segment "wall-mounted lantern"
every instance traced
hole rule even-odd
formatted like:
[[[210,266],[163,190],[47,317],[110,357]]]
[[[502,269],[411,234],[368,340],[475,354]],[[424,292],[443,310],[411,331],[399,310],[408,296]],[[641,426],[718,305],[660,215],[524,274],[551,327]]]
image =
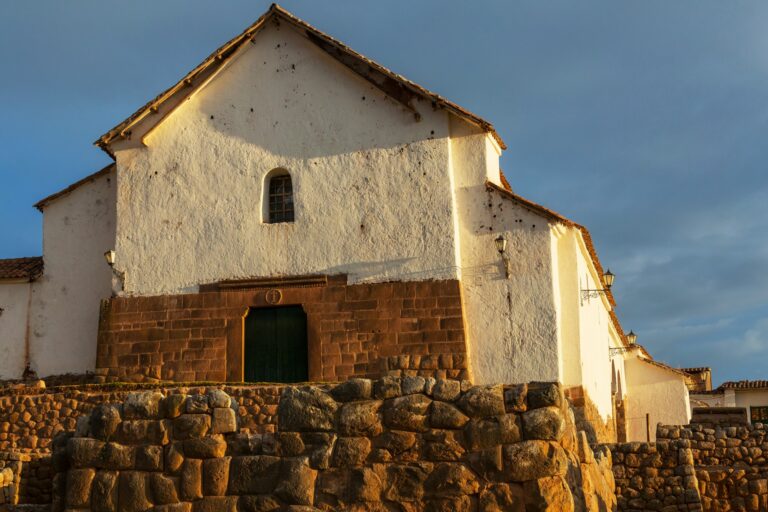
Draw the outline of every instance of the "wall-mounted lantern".
[[[507,241],[503,235],[499,235],[494,241],[495,245],[497,251],[501,256],[505,271],[505,278],[509,279],[510,275],[510,268],[509,259],[506,253]]]
[[[109,250],[104,253],[105,260],[110,267],[114,266],[115,260],[115,251],[113,250]]]
[[[598,298],[600,294],[604,294],[608,292],[613,284],[615,277],[615,275],[608,269],[602,276],[603,283],[604,287],[603,289],[587,289],[581,290],[581,298],[582,302],[591,298]]]
[[[636,346],[637,335],[631,330],[628,334],[625,335],[625,339],[627,343],[627,346],[614,348],[609,348],[609,356],[611,357],[615,355],[629,351],[635,348]]]

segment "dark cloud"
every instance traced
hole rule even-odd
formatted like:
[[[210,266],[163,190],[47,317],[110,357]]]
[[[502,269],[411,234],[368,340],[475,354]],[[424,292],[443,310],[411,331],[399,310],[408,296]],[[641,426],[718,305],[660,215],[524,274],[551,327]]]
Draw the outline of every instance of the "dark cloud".
[[[768,3],[701,0],[627,2],[589,1],[385,2],[340,0],[331,2],[285,1],[286,7],[367,55],[492,120],[510,146],[501,163],[516,190],[589,226],[603,261],[618,275],[616,287],[622,324],[635,330],[653,353],[675,365],[714,365],[717,380],[761,377],[768,350],[768,181],[766,177],[768,118]],[[6,72],[0,86],[4,122],[0,124],[0,218],[4,219],[0,258],[40,252],[40,218],[30,204],[105,164],[107,158],[89,145],[95,138],[174,81],[224,41],[240,31],[268,7],[268,2],[187,0],[129,2],[32,0],[0,4],[0,55]]]

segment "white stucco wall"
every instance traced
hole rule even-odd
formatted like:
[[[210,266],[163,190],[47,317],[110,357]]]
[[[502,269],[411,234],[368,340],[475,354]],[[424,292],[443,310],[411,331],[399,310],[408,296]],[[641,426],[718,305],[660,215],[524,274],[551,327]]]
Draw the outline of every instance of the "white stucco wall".
[[[439,279],[458,277],[449,170],[448,114],[424,102],[415,103],[422,120],[309,42],[290,26],[267,26],[237,58],[175,111],[144,139],[148,147],[117,146],[118,190],[117,269],[126,272],[125,291],[129,294],[175,293],[196,290],[199,284],[239,278],[319,273],[348,274],[351,282],[368,281]],[[262,224],[261,203],[265,175],[277,167],[289,170],[293,180],[296,221],[291,224]]]
[[[737,389],[735,392],[735,407],[746,407],[748,418],[750,422],[752,421],[750,407],[753,406],[768,406],[768,389]]]
[[[688,424],[690,417],[690,408],[688,392],[683,376],[671,371],[653,365],[639,358],[630,358],[625,360],[626,378],[628,387],[626,404],[627,426],[627,441],[646,441],[646,413],[650,414],[650,425],[651,441],[655,441],[656,427],[658,423],[670,425],[683,425]]]
[[[32,368],[40,377],[71,372],[80,373],[94,369],[95,364],[100,300],[111,295],[111,271],[104,258],[104,252],[114,247],[115,209],[115,181],[113,172],[82,185],[70,193],[57,199],[44,207],[43,232],[44,275],[34,284],[33,291],[30,350]]]
[[[557,349],[557,323],[552,283],[551,241],[546,220],[496,193],[486,189],[486,179],[498,177],[498,154],[488,150],[488,136],[468,128],[464,123],[451,122],[451,156],[455,177],[460,239],[461,272],[469,345],[471,373],[476,382],[524,382],[534,380],[559,380]],[[496,250],[494,240],[501,234],[508,240],[506,254],[510,257],[510,278],[506,278],[501,258]]]
[[[25,365],[25,343],[31,285],[28,281],[24,282],[0,281],[0,308],[4,309],[0,316],[0,379],[16,379],[21,378]]]

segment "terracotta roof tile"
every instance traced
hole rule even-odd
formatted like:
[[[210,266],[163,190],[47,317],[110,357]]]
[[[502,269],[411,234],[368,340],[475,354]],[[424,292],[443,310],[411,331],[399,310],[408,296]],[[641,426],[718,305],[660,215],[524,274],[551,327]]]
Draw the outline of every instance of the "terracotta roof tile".
[[[701,373],[709,371],[711,371],[711,367],[691,367],[689,368],[680,368],[680,370],[686,373],[692,374]]]
[[[718,390],[729,389],[763,389],[768,388],[768,380],[742,380],[740,381],[727,381],[723,383],[717,388]]]
[[[0,280],[6,279],[11,280],[16,280],[23,279],[31,281],[42,275],[43,269],[43,257],[22,257],[24,258],[0,259]]]

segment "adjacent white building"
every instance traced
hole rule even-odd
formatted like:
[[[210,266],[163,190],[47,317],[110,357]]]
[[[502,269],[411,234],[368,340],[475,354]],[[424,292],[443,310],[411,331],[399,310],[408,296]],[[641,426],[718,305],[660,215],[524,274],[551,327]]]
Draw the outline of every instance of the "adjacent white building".
[[[505,145],[490,123],[362,56],[274,5],[265,15],[171,87],[96,141],[116,162],[37,204],[44,216],[44,272],[29,273],[18,282],[0,277],[0,351],[7,356],[0,367],[0,378],[19,378],[27,365],[41,376],[116,366],[116,361],[136,361],[137,373],[150,364],[163,378],[162,362],[139,350],[161,352],[173,343],[169,358],[183,358],[198,337],[210,361],[204,371],[242,363],[244,330],[229,317],[210,329],[186,332],[184,346],[169,338],[168,329],[184,324],[161,306],[149,311],[143,297],[178,297],[174,307],[181,308],[197,294],[207,293],[198,307],[226,308],[233,296],[207,292],[222,283],[243,283],[240,289],[258,289],[266,279],[282,298],[288,285],[275,285],[276,280],[344,276],[347,300],[368,284],[386,292],[388,283],[414,283],[414,292],[393,306],[417,328],[391,340],[356,316],[312,322],[316,305],[295,300],[308,312],[308,359],[324,366],[338,335],[322,337],[328,322],[351,322],[338,357],[359,364],[356,343],[365,344],[368,375],[377,357],[396,345],[403,355],[425,356],[424,350],[456,354],[455,342],[464,348],[443,371],[460,371],[477,382],[559,381],[565,384],[588,420],[601,425],[597,437],[616,436],[618,415],[634,419],[667,404],[674,412],[657,420],[681,423],[678,406],[687,403],[687,392],[665,366],[632,354],[615,313],[615,303],[587,229],[515,193],[498,166]],[[462,307],[455,311],[416,283],[458,283]],[[131,334],[109,331],[109,322],[118,316]],[[104,251],[115,251],[113,268],[104,262]],[[628,439],[645,439],[631,425]],[[390,320],[391,329],[402,328],[403,318]],[[445,315],[459,315],[458,322],[446,322]],[[407,338],[421,344],[402,345]]]

